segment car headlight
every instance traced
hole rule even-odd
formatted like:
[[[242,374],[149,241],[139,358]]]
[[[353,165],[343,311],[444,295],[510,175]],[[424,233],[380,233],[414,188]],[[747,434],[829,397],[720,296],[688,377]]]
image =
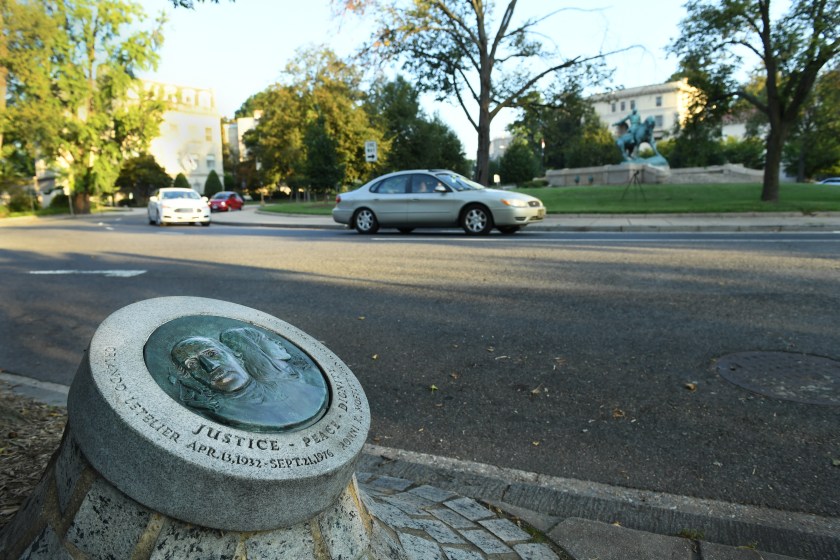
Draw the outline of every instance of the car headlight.
[[[524,208],[528,207],[527,201],[520,199],[501,199],[502,203],[508,206],[519,208]]]

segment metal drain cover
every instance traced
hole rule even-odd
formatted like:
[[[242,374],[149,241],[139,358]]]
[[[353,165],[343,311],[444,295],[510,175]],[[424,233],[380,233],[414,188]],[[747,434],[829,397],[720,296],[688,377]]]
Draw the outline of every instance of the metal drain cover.
[[[724,379],[743,388],[765,396],[786,400],[819,405],[840,405],[840,361],[817,356],[785,352],[742,352],[721,357],[717,360],[716,369]]]

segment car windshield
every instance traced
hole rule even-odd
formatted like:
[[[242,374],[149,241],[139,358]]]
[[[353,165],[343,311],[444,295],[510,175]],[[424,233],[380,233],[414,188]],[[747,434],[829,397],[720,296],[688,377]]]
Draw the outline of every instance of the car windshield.
[[[217,199],[227,199],[231,194],[232,193],[224,192],[219,192],[212,197],[212,199],[216,200]]]
[[[486,188],[478,183],[472,181],[456,173],[450,172],[435,173],[439,179],[452,188],[457,191],[482,190]]]
[[[170,191],[162,193],[162,198],[165,199],[198,199],[200,198],[197,192],[191,190],[187,191]]]

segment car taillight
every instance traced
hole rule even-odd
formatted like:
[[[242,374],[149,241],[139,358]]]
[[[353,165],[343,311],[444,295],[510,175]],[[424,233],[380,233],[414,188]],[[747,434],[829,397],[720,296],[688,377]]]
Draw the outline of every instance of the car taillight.
[[[335,200],[336,204],[340,203],[341,201],[341,197],[340,195],[336,195],[336,199]]]

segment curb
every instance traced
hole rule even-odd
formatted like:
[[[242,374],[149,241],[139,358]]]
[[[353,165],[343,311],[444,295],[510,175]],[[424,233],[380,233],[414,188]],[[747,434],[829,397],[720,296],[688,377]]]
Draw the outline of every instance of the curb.
[[[624,528],[648,534],[650,538],[686,541],[678,535],[700,536],[710,546],[748,550],[754,549],[795,558],[840,558],[840,520],[813,515],[606,485],[585,481],[551,476],[367,444],[358,469],[367,472],[412,480],[482,500],[520,519],[543,532],[557,545],[569,552],[578,533],[567,531],[569,519],[584,519],[590,526],[588,530],[602,533],[614,531],[614,522]],[[598,558],[609,560],[601,551]],[[738,556],[714,556],[721,558],[738,558]],[[624,558],[623,552],[614,558]],[[650,556],[656,558],[679,556]],[[588,553],[580,558],[591,558]]]

